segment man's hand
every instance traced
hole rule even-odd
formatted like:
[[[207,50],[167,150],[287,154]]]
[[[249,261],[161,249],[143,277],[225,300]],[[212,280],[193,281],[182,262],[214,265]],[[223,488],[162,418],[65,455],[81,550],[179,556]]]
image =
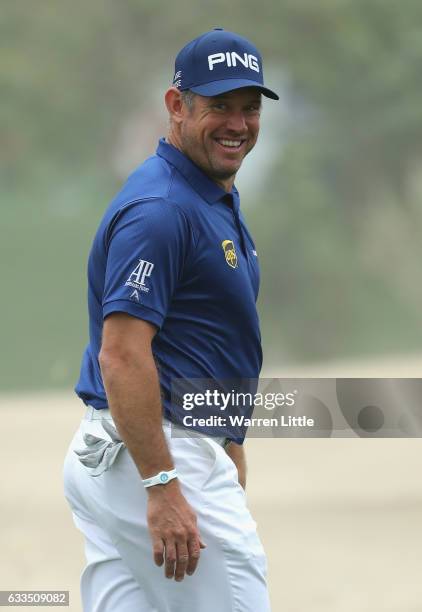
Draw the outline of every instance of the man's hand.
[[[162,408],[158,373],[150,345],[157,329],[150,323],[123,313],[114,313],[107,317],[104,323],[102,345],[99,359],[109,407],[118,431],[137,467],[141,478],[145,479],[163,470],[168,471],[175,467],[162,427]],[[196,570],[201,548],[205,547],[200,538],[196,523],[196,515],[182,494],[177,478],[164,485],[155,485],[146,489],[149,498],[147,520],[153,544],[154,560],[160,566],[165,562],[165,573],[167,577],[182,581],[186,573],[191,574]]]
[[[192,575],[197,567],[200,555],[200,549],[206,546],[201,540],[197,526],[196,515],[181,492],[176,478],[167,484],[148,487],[148,509],[147,518],[153,546],[153,554],[155,563],[160,566],[165,562],[165,577],[173,578],[177,581],[182,581],[185,574]]]

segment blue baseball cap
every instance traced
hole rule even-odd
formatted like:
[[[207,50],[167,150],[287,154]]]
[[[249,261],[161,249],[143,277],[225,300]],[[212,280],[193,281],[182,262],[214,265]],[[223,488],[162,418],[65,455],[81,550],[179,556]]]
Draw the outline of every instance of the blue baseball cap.
[[[251,42],[235,33],[226,31],[222,28],[216,28],[211,31],[201,35],[187,44],[178,54],[175,61],[175,72],[172,85],[182,91],[189,89],[200,95],[207,96],[214,96],[237,89],[247,87],[256,87],[267,97],[278,100],[279,96],[274,92],[263,85],[263,74],[262,57],[257,49]]]

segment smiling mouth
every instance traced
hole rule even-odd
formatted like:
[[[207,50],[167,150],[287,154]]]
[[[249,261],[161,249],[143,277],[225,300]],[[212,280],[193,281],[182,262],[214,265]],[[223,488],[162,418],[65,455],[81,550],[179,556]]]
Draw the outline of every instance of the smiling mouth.
[[[240,150],[245,141],[244,139],[229,139],[217,138],[216,141],[224,150],[232,152],[236,152]]]

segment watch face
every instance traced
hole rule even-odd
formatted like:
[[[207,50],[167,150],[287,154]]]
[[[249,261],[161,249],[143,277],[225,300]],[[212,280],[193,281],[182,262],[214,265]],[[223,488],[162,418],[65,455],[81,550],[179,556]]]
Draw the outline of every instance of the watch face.
[[[169,478],[167,474],[161,474],[160,479],[162,483],[163,481],[163,483],[167,482],[168,478]]]

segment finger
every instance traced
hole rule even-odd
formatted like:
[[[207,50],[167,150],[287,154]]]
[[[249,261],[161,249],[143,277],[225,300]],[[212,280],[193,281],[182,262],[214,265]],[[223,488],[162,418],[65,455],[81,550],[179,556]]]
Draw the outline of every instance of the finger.
[[[174,542],[170,543],[166,542],[165,549],[165,576],[168,578],[173,578],[174,574],[176,559],[176,548]]]
[[[177,543],[176,547],[177,553],[177,560],[175,570],[175,581],[182,581],[185,575],[188,564],[190,559],[187,545],[185,541]]]
[[[200,556],[200,549],[205,547],[199,539],[195,538],[191,538],[188,542],[189,561],[186,570],[187,575],[192,575],[196,569]]]
[[[155,564],[161,567],[164,561],[164,544],[162,540],[158,538],[153,540],[153,555]]]

